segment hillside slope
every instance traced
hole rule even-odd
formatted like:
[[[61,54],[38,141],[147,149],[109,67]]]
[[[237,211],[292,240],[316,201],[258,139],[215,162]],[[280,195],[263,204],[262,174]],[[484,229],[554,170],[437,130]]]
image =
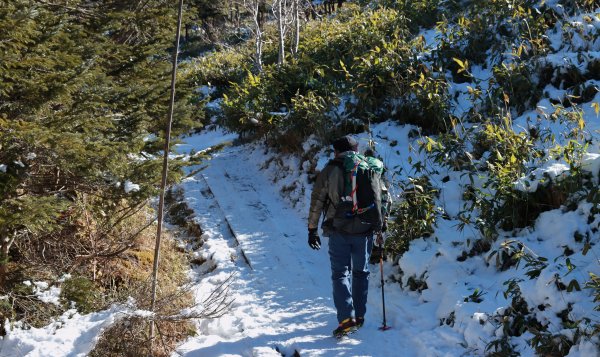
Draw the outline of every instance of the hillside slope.
[[[266,48],[263,71],[255,70],[247,54],[224,51],[197,59],[197,69],[214,121],[246,138],[254,138],[281,154],[266,151],[265,171],[286,200],[304,215],[313,175],[326,163],[327,142],[340,134],[360,133],[363,148],[372,143],[387,166],[396,200],[394,219],[386,244],[391,261],[387,276],[401,291],[400,301],[416,299],[423,320],[457,339],[443,347],[458,343],[466,354],[509,356],[518,355],[597,355],[599,348],[600,261],[597,249],[599,237],[600,113],[599,67],[600,59],[600,20],[598,4],[593,1],[446,1],[424,0],[409,3],[380,1],[350,3],[333,15],[306,24],[297,57],[282,66],[273,62],[274,45]],[[222,71],[223,64],[233,64],[238,71]]]
[[[390,356],[394,355],[431,356],[485,355],[487,344],[501,336],[502,324],[497,319],[511,304],[511,296],[504,296],[506,280],[522,278],[526,267],[499,272],[485,254],[461,262],[459,258],[475,231],[457,229],[458,221],[450,219],[440,221],[432,237],[413,241],[408,252],[396,263],[385,262],[387,314],[392,330],[383,332],[377,330],[382,320],[378,265],[373,265],[366,327],[340,343],[329,335],[335,324],[335,315],[331,298],[327,244],[316,253],[306,245],[306,226],[307,198],[310,193],[307,176],[300,168],[309,164],[291,156],[278,156],[257,144],[231,147],[215,155],[206,170],[184,184],[188,200],[197,212],[199,223],[206,229],[205,244],[198,254],[207,260],[196,270],[200,273],[199,296],[209,293],[218,282],[235,272],[233,311],[220,319],[199,322],[199,335],[180,347],[179,352],[188,356],[213,355],[278,355],[277,350],[290,357],[296,350],[302,356]],[[521,284],[524,298],[547,306],[538,318],[548,320],[557,333],[561,332],[559,312],[571,306],[569,314],[572,318],[592,317],[593,303],[588,291],[570,293],[555,291],[554,273],[564,274],[566,267],[559,264],[547,270],[537,279]],[[551,211],[541,216],[533,230],[527,230],[512,238],[525,240],[536,253],[552,260],[562,252],[556,250],[577,230],[585,226],[590,206],[583,204],[574,212]],[[412,127],[385,123],[372,128],[378,150],[389,167],[407,166],[406,159],[410,154],[409,147],[419,139],[409,137]],[[430,178],[439,183],[445,175],[452,177],[441,185],[440,204],[450,213],[460,206],[461,176],[445,171]],[[588,256],[572,255],[573,277],[584,280],[589,270],[600,274],[594,246]],[[593,356],[597,354],[597,343],[583,339],[571,349],[571,356]],[[522,356],[536,355],[526,341],[533,336],[525,334],[513,341]],[[410,291],[409,277],[426,282],[427,288],[421,291]],[[239,240],[239,247],[226,227],[225,216]],[[320,168],[327,161],[327,154],[318,154]],[[366,144],[368,137],[360,134],[361,147]],[[217,266],[214,271],[207,273],[206,266]],[[242,249],[252,268],[244,261]],[[203,143],[200,135],[193,142]],[[398,142],[392,149],[390,141]]]
[[[291,356],[296,351],[302,356],[347,356],[351,355],[390,356],[402,351],[403,355],[444,355],[451,356],[463,353],[463,336],[445,325],[441,326],[435,316],[436,304],[420,304],[418,295],[401,291],[396,283],[388,286],[388,323],[395,327],[384,334],[376,329],[381,325],[382,313],[378,267],[373,265],[367,321],[363,329],[340,342],[330,336],[336,321],[331,294],[330,275],[326,238],[320,251],[315,252],[306,245],[306,206],[303,201],[294,208],[279,193],[280,181],[274,183],[268,174],[286,174],[279,170],[259,170],[280,159],[265,154],[264,149],[256,145],[244,145],[229,148],[215,155],[205,171],[184,183],[188,199],[206,233],[203,250],[197,253],[207,260],[196,271],[206,271],[205,266],[216,265],[216,270],[201,277],[198,292],[200,297],[213,290],[218,282],[235,272],[235,281],[232,287],[234,302],[231,312],[219,319],[199,322],[199,336],[191,339],[177,350],[185,356],[217,356],[226,355],[277,356],[281,354]],[[306,175],[297,177],[287,176],[280,179],[297,183],[297,188],[304,187]],[[292,159],[280,162],[289,169],[298,168],[301,162]],[[239,247],[226,226],[225,216],[239,242]],[[407,130],[399,130],[399,135],[406,134]],[[387,274],[393,268],[386,264]],[[250,264],[246,264],[241,249]]]

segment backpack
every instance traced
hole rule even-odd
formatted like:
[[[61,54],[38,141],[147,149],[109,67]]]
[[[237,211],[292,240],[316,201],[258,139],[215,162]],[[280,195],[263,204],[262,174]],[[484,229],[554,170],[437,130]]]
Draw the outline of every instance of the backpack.
[[[381,179],[384,169],[383,163],[375,157],[366,157],[356,152],[347,152],[342,160],[336,160],[336,164],[344,170],[344,187],[341,199],[336,208],[335,215],[333,221],[333,227],[337,230],[349,234],[360,234],[365,233],[371,230],[380,230],[383,223],[381,200],[381,196],[382,188]]]

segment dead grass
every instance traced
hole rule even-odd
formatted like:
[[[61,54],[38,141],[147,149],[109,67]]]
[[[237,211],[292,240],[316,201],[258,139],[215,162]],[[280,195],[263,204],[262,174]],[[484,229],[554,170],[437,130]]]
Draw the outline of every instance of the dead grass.
[[[195,333],[195,328],[191,321],[179,321],[175,322],[165,321],[157,321],[155,327],[158,335],[157,342],[151,344],[148,334],[149,328],[149,320],[138,317],[131,317],[122,319],[114,324],[107,330],[103,334],[100,340],[95,347],[89,354],[90,357],[139,357],[143,356],[164,357],[171,355],[178,343]],[[152,344],[152,351],[149,350]]]
[[[11,259],[7,266],[7,279],[1,293],[9,298],[0,301],[0,320],[21,321],[27,326],[42,327],[71,307],[73,301],[79,301],[78,308],[85,313],[104,309],[116,302],[124,302],[131,297],[139,304],[138,309],[150,309],[150,279],[153,265],[156,224],[151,224],[155,214],[148,206],[128,207],[126,202],[109,214],[100,214],[91,197],[80,197],[80,201],[60,218],[63,224],[62,230],[41,236],[30,235],[19,241],[11,251]],[[179,288],[187,283],[188,258],[177,248],[171,233],[165,231],[161,254],[158,296],[156,312],[159,316],[175,315],[182,309],[195,305],[193,294]],[[110,328],[103,335],[92,353],[97,356],[147,356],[147,321],[133,317],[124,319]],[[190,321],[157,321],[160,342],[154,344],[153,356],[166,355],[183,339],[193,333],[194,328]],[[64,288],[60,305],[46,304],[38,299],[26,281],[34,282],[41,281]],[[62,282],[60,277],[69,272],[71,278]]]
[[[164,247],[161,252],[158,294],[155,309],[155,322],[156,340],[150,344],[149,330],[150,320],[137,316],[126,316],[104,331],[94,349],[90,352],[89,356],[96,357],[115,357],[126,356],[130,357],[145,356],[170,356],[177,345],[191,335],[195,335],[195,327],[191,319],[179,319],[169,320],[165,317],[178,316],[182,310],[194,306],[194,297],[189,290],[179,288],[187,282],[185,272],[188,267],[187,263],[177,251],[172,241],[165,240]],[[133,285],[129,285],[128,295],[135,301],[138,309],[150,310],[150,278],[143,281],[138,281]],[[149,278],[152,268],[151,260],[147,259],[149,250],[133,252],[139,259],[140,266],[144,267]]]

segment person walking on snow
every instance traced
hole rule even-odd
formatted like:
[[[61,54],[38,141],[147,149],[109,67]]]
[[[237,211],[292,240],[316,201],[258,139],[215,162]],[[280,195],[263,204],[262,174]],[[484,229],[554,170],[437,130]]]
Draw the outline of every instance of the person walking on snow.
[[[345,177],[347,173],[344,169],[344,161],[350,154],[363,160],[366,158],[358,154],[358,142],[351,136],[345,136],[333,141],[334,157],[318,175],[312,191],[308,221],[308,243],[311,248],[316,250],[320,249],[321,241],[318,232],[318,224],[322,214],[324,218],[322,224],[323,236],[329,238],[329,252],[331,267],[334,305],[337,311],[338,326],[333,332],[334,336],[339,337],[355,331],[364,324],[368,291],[369,271],[369,260],[372,250],[374,233],[385,231],[385,214],[386,202],[381,202],[382,195],[387,196],[385,186],[382,181],[381,176],[377,176],[373,186],[376,193],[374,198],[373,211],[377,210],[376,219],[368,225],[365,231],[361,233],[347,233],[354,230],[340,226],[340,208],[345,203],[348,181]],[[379,163],[383,169],[383,165],[379,160],[371,158]]]

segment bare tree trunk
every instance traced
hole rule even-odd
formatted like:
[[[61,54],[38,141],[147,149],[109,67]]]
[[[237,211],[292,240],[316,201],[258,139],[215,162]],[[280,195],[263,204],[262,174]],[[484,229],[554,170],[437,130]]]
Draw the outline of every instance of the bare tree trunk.
[[[293,19],[295,27],[293,44],[291,50],[293,56],[296,57],[296,56],[298,52],[300,33],[300,13],[299,8],[300,4],[300,0],[293,0]]]
[[[284,50],[285,42],[285,27],[284,22],[285,24],[284,12],[282,8],[284,5],[282,0],[276,0],[276,15],[278,23],[279,37],[279,44],[278,63],[278,67],[285,63],[285,48]]]
[[[262,63],[263,35],[261,25],[261,21],[260,0],[253,0],[252,3],[252,9],[255,27],[255,59],[256,67],[259,72],[263,72]]]
[[[243,8],[251,14],[253,23],[250,27],[250,30],[254,36],[254,55],[255,67],[258,72],[263,72],[262,55],[264,40],[264,35],[262,30],[264,13],[265,11],[265,0],[236,0],[235,4],[236,14],[236,20],[238,28],[240,27],[240,17],[239,5],[242,5]]]

